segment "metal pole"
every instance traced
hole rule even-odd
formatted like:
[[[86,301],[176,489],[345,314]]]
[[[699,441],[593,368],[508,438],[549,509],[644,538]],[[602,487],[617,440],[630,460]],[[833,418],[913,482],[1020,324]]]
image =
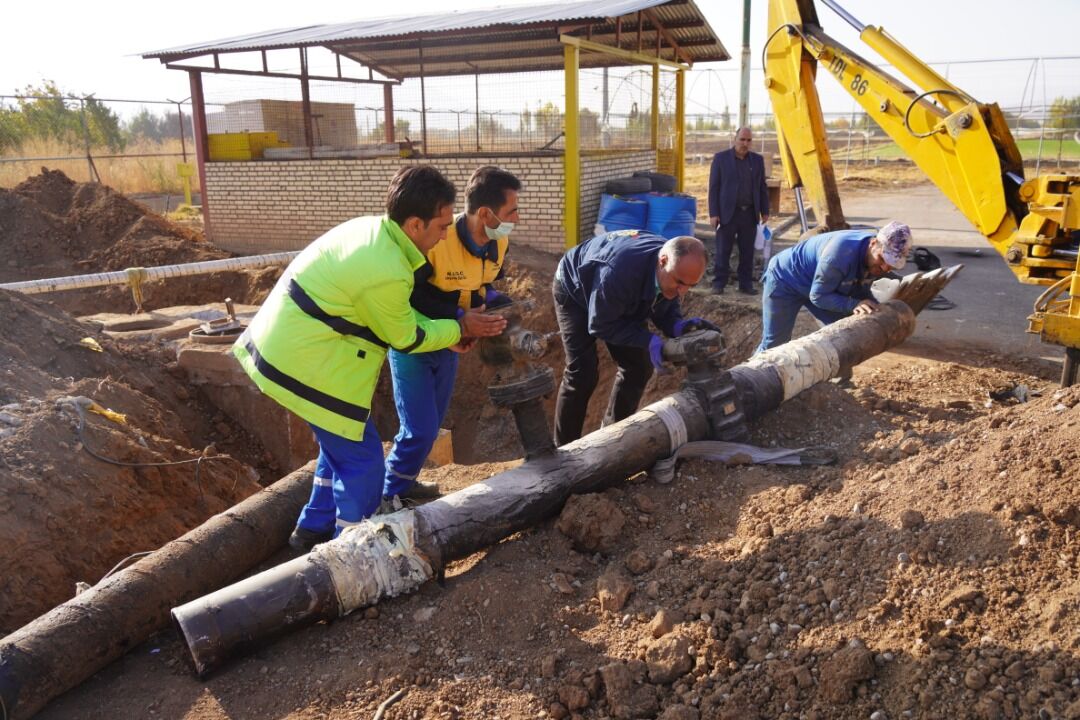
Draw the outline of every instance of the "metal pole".
[[[187,162],[186,149],[186,145],[182,109],[182,104],[178,101],[177,104],[179,123],[179,129],[182,152],[182,161],[186,163]]]
[[[81,109],[80,112],[80,117],[83,130],[86,155],[86,159],[88,164],[89,178],[91,182],[100,182],[100,177],[98,174],[92,158],[90,133],[86,115],[85,99],[81,97],[80,102]]]
[[[422,37],[418,41],[418,49],[421,93],[421,130],[422,136],[421,140],[424,154],[428,154],[426,115],[426,93],[424,73],[424,63]]]
[[[314,155],[314,135],[312,119],[306,48],[300,48],[301,75],[302,107],[303,123],[305,138],[305,142],[307,146],[309,159],[313,159]]]
[[[579,219],[580,205],[580,185],[581,179],[579,131],[579,90],[578,85],[579,47],[567,42],[564,46],[564,73],[565,93],[564,132],[565,136],[564,169],[565,212],[564,221],[564,246],[569,249],[577,245],[580,239]]]
[[[741,63],[741,77],[739,119],[739,127],[748,126],[749,118],[748,102],[749,98],[750,64],[750,44],[751,0],[744,0],[743,17],[743,29]]]
[[[865,29],[865,25],[859,21],[834,0],[822,0],[822,2],[839,15],[860,33]]]
[[[480,120],[479,99],[479,75],[477,71],[474,75],[475,112],[476,138],[476,150],[477,152],[481,151]]]

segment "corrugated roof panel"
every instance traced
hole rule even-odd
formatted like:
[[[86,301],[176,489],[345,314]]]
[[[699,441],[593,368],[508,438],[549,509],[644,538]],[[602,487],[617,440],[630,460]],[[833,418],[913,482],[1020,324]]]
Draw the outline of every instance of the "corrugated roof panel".
[[[344,23],[275,30],[141,53],[144,58],[201,53],[318,45],[353,39],[402,36],[484,28],[499,25],[524,25],[621,16],[660,5],[668,0],[582,0],[577,2],[536,6],[509,6],[426,15],[380,18]]]
[[[562,69],[563,61],[559,32],[572,32],[601,44],[614,45],[617,18],[621,18],[621,48],[637,50],[637,22],[642,22],[641,52],[654,54],[658,38],[653,18],[665,29],[665,36],[681,46],[678,58],[667,41],[662,43],[662,58],[672,60],[708,61],[728,59],[728,54],[693,0],[586,0],[555,5],[512,7],[464,11],[406,18],[386,18],[331,25],[318,25],[271,31],[143,54],[167,63],[210,54],[320,46],[353,59],[392,79],[420,76],[422,48],[424,76]],[[583,66],[595,67],[627,64],[613,56],[587,52],[580,58]]]

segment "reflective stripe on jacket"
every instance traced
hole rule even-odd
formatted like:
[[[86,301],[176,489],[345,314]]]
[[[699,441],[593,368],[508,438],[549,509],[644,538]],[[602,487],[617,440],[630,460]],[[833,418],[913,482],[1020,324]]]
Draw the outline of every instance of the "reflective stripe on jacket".
[[[460,340],[460,330],[456,320],[432,320],[416,312],[409,304],[416,270],[424,263],[424,257],[395,222],[385,216],[357,218],[335,227],[313,242],[291,263],[243,335],[233,346],[233,353],[260,390],[309,423],[352,440],[361,439],[387,346],[406,352],[426,352],[446,348]]]

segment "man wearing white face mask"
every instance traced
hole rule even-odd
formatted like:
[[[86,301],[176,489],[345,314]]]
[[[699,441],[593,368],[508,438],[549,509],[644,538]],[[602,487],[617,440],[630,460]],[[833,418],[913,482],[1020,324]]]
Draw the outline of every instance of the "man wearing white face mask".
[[[523,185],[513,174],[493,166],[483,166],[475,171],[465,187],[466,213],[456,217],[444,240],[427,254],[427,263],[417,271],[411,303],[416,310],[433,319],[459,319],[468,334],[504,319],[482,313],[509,302],[509,298],[495,290],[492,283],[503,276],[510,234],[518,218],[518,193]],[[458,353],[447,351],[411,354],[390,352],[394,398],[401,426],[387,459],[383,496],[415,499],[436,497],[440,494],[436,485],[416,481],[417,476],[433,445],[449,404],[457,370]]]

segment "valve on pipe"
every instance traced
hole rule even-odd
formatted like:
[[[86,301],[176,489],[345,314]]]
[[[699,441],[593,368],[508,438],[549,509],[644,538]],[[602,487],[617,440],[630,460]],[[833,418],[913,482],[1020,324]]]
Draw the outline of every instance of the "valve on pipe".
[[[542,358],[547,350],[547,336],[523,327],[523,312],[534,307],[530,301],[518,301],[493,310],[506,318],[507,326],[500,336],[481,339],[479,347],[481,362],[496,369],[494,381],[488,387],[489,398],[498,407],[510,407],[524,450],[524,456],[527,460],[552,452],[554,445],[550,427],[541,401],[556,389],[552,368],[532,362]]]

